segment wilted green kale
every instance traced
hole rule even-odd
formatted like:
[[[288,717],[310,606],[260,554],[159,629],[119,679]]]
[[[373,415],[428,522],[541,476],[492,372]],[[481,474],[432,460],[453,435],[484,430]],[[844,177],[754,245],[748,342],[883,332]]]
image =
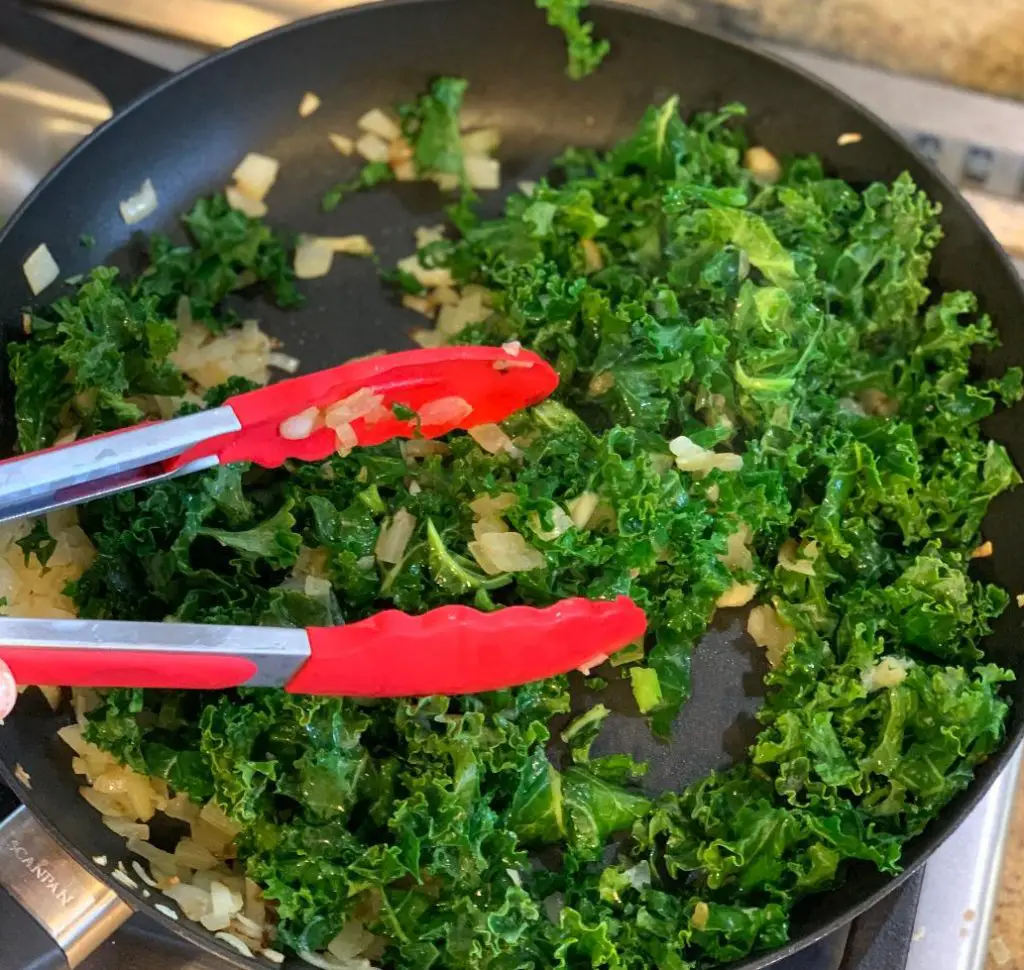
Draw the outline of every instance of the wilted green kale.
[[[588,0],[535,0],[536,6],[546,11],[547,21],[550,25],[561,30],[565,35],[568,54],[567,74],[574,79],[580,79],[593,73],[600,65],[611,49],[608,40],[598,40],[593,37],[593,24],[581,21],[582,10],[588,5]]]
[[[217,332],[238,321],[220,305],[227,295],[261,285],[280,306],[296,307],[301,303],[285,242],[264,224],[230,208],[222,195],[199,200],[183,220],[191,242],[176,246],[165,236],[151,237],[148,266],[136,280],[125,283],[116,269],[99,266],[73,293],[30,315],[31,340],[9,345],[10,368],[14,384],[19,448],[29,452],[52,444],[60,430],[74,428],[84,436],[136,423],[144,414],[136,399],[148,395],[178,396],[187,389],[181,374],[168,357],[178,344],[179,303],[187,301],[191,317]]]
[[[858,190],[825,174],[816,158],[788,159],[777,182],[763,185],[744,168],[739,106],[684,122],[675,99],[649,110],[634,135],[606,152],[567,150],[553,179],[509,198],[503,217],[486,222],[462,207],[458,239],[432,243],[419,258],[489,292],[490,313],[454,336],[465,343],[521,342],[549,359],[562,377],[556,398],[504,423],[515,449],[492,455],[465,434],[448,436],[445,451],[414,459],[393,443],[275,471],[233,466],[92,503],[79,511],[98,557],[71,590],[83,616],[301,626],[355,619],[389,606],[415,612],[455,600],[483,607],[629,594],[648,611],[650,633],[606,679],[627,673],[638,704],[664,734],[690,691],[690,658],[717,608],[752,597],[773,660],[759,734],[745,762],[676,792],[642,792],[643,767],[626,754],[593,754],[610,702],[573,712],[563,678],[482,696],[363,703],[258,690],[206,693],[113,690],[89,717],[88,736],[123,761],[201,802],[213,797],[240,826],[238,856],[276,910],[280,943],[299,951],[319,950],[353,917],[386,940],[379,965],[392,969],[695,970],[783,944],[798,900],[836,885],[853,859],[897,872],[902,851],[1002,743],[1007,706],[999,687],[1012,675],[985,662],[981,645],[1008,596],[968,573],[990,499],[1021,481],[1003,446],[982,438],[980,420],[1021,395],[1020,372],[986,383],[971,380],[971,353],[996,346],[994,329],[968,293],[929,293],[927,267],[940,234],[937,210],[907,176]],[[53,440],[85,372],[107,425],[133,419],[122,409],[139,373],[181,378],[145,340],[151,312],[100,272],[91,285],[128,320],[112,344],[96,346],[90,290],[42,317],[53,322],[13,362],[24,441]],[[481,501],[544,559],[534,570],[493,574],[473,556]],[[400,510],[415,523],[397,562],[380,561],[376,543]],[[416,122],[444,154],[458,125],[444,112]],[[188,272],[143,297],[172,305],[178,284],[195,301]]]

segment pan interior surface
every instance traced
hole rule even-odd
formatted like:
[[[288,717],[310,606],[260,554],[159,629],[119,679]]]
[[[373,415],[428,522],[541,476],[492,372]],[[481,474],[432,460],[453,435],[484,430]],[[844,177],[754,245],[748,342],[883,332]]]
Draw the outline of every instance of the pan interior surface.
[[[22,307],[31,300],[17,267],[40,242],[47,242],[65,276],[111,260],[128,267],[137,261],[138,248],[116,205],[149,177],[159,190],[160,212],[142,228],[170,230],[196,197],[223,188],[242,155],[255,149],[281,160],[281,174],[270,198],[269,223],[291,231],[333,236],[366,232],[386,268],[413,250],[413,228],[441,221],[446,200],[436,189],[416,184],[385,188],[354,197],[330,214],[319,210],[320,195],[356,167],[332,149],[327,132],[351,132],[366,109],[403,102],[439,73],[468,78],[466,124],[501,129],[504,190],[541,175],[567,145],[607,147],[631,131],[647,106],[677,93],[686,114],[738,100],[747,106],[751,139],[780,155],[818,153],[831,173],[856,185],[894,178],[906,170],[943,209],[944,239],[932,264],[936,288],[975,290],[1000,333],[1004,348],[978,367],[993,374],[1024,361],[1021,291],[1013,271],[977,219],[941,177],[911,154],[888,129],[842,97],[786,66],[720,39],[614,6],[594,10],[596,32],[612,42],[612,53],[597,74],[579,83],[565,77],[563,40],[526,1],[509,0],[414,0],[331,14],[255,40],[186,72],[144,99],[79,148],[55,173],[4,231],[0,245],[10,280],[0,296],[0,320],[16,340]],[[599,753],[624,751],[652,764],[646,783],[654,790],[676,788],[739,759],[753,735],[766,667],[763,657],[735,618],[717,621],[695,654],[692,696],[677,721],[671,744],[656,743],[642,718],[616,714],[602,736]],[[256,308],[267,329],[310,371],[373,351],[406,349],[415,320],[385,293],[372,262],[339,260],[327,278],[306,283],[307,305],[298,311]],[[29,696],[0,733],[0,758],[8,769],[20,763],[34,780],[24,799],[82,857],[124,858],[124,846],[77,796],[68,752],[54,734],[68,718]],[[867,866],[853,867],[843,887],[800,904],[787,949],[742,961],[752,970],[807,944],[870,905],[896,881]],[[982,572],[1014,594],[1024,589],[1024,519],[1014,497],[995,502],[985,531],[1000,538]],[[1005,754],[983,766],[973,787],[953,802],[903,854],[909,870],[950,833],[1005,761]],[[1024,674],[1019,651],[1019,611],[1011,606],[987,646],[993,661]],[[990,420],[989,433],[1007,446],[1018,465],[1024,464],[1024,429],[1004,413]],[[1024,676],[1006,688],[1014,703],[1007,731],[1014,740],[1021,737]],[[324,106],[301,122],[296,109],[306,91],[316,92]],[[13,413],[8,396],[0,416],[0,431],[10,445]],[[197,927],[175,925],[206,948],[217,945]],[[862,134],[861,142],[841,148],[835,140],[846,131]],[[86,232],[98,241],[88,252],[77,244]],[[245,967],[249,963],[218,947],[217,952]]]

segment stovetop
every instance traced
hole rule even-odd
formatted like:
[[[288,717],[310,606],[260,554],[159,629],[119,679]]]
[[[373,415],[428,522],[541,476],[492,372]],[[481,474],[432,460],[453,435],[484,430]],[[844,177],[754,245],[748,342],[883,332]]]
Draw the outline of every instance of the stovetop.
[[[987,936],[999,880],[1001,859],[1020,760],[1019,755],[979,807],[919,873],[888,898],[844,928],[779,965],[777,970],[980,970],[984,966]],[[1024,227],[1024,204],[1009,202],[1024,197],[1024,105],[907,78],[775,45],[764,45],[851,94],[891,122],[959,184],[985,190],[1011,207],[1003,222],[1018,214]],[[181,69],[212,47],[231,43],[270,25],[354,0],[176,0],[55,0],[70,8],[90,10],[105,19],[74,22],[79,29],[168,68]],[[108,108],[89,87],[42,66],[18,57],[0,47],[0,221],[4,220],[59,157],[110,115]],[[139,914],[80,966],[87,970],[223,970],[225,964],[168,934]],[[16,806],[13,796],[0,783],[0,821]],[[671,6],[675,0],[633,0],[646,6]],[[1024,256],[1022,245],[1011,254]]]

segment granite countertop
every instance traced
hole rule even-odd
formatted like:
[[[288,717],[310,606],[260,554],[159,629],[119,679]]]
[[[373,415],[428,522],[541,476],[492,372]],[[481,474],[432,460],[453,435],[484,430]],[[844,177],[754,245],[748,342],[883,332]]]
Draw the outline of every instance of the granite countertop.
[[[720,20],[731,21],[744,31],[842,55],[851,59],[900,72],[934,78],[999,95],[1024,99],[1024,0],[985,0],[984,4],[967,0],[661,0],[662,4],[718,9]]]
[[[1021,773],[1013,815],[1006,841],[1006,851],[997,906],[990,934],[986,970],[1024,970],[1024,772]]]

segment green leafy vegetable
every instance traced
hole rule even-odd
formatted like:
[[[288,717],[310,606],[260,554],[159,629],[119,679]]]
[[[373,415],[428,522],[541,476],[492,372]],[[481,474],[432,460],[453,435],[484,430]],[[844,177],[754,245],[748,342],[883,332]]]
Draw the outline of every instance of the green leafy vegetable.
[[[394,172],[387,162],[367,162],[353,178],[336,184],[324,194],[321,205],[324,212],[333,211],[345,198],[354,193],[366,190],[394,180]]]
[[[610,44],[606,39],[598,40],[593,37],[593,24],[581,20],[582,11],[588,4],[588,0],[535,0],[537,7],[545,11],[548,24],[564,32],[568,51],[567,74],[574,79],[581,79],[593,73],[600,65],[609,52]]]
[[[444,173],[464,178],[463,153],[460,134],[462,104],[468,84],[463,78],[441,77],[432,82],[428,92],[412,103],[399,108],[403,136],[412,147],[414,163],[419,174]]]
[[[220,305],[228,294],[262,285],[282,307],[301,304],[284,242],[262,223],[229,208],[222,195],[200,200],[183,220],[193,243],[177,246],[164,236],[152,237],[148,265],[139,278],[126,285],[115,268],[96,267],[74,293],[31,315],[31,340],[10,345],[10,369],[15,387],[15,405],[19,447],[26,452],[51,445],[62,428],[87,435],[122,427],[140,421],[144,414],[136,399],[150,395],[176,396],[184,394],[187,385],[169,356],[177,348],[179,303],[187,298],[193,316],[218,332],[238,319]]]
[[[612,702],[572,706],[564,678],[480,696],[363,702],[254,690],[219,693],[111,690],[88,716],[87,737],[124,762],[200,802],[213,798],[239,824],[238,857],[276,911],[279,942],[298,951],[321,949],[356,915],[383,939],[380,965],[397,970],[543,969],[695,970],[782,945],[800,899],[835,887],[854,860],[897,873],[904,843],[921,832],[1004,740],[1008,673],[985,661],[983,643],[1008,596],[968,571],[988,502],[1021,480],[1003,446],[982,438],[980,421],[1022,395],[1019,370],[983,383],[972,379],[971,356],[998,346],[994,330],[969,293],[929,293],[927,275],[939,212],[907,176],[857,189],[826,176],[816,158],[791,159],[775,185],[759,184],[744,167],[738,105],[684,121],[675,98],[646,112],[634,134],[606,152],[567,150],[553,179],[509,198],[501,218],[487,220],[461,205],[458,240],[433,244],[423,260],[489,292],[489,315],[453,336],[458,343],[520,342],[552,362],[562,379],[554,398],[503,423],[516,453],[490,454],[462,433],[416,459],[393,443],[272,471],[235,465],[91,503],[79,512],[97,559],[69,589],[83,616],[297,626],[355,620],[389,607],[415,612],[458,601],[489,610],[516,603],[545,605],[567,596],[631,596],[648,614],[647,638],[613,657],[656,733],[667,734],[690,689],[690,658],[717,610],[753,596],[788,642],[774,652],[759,734],[744,762],[674,792],[641,791],[645,765],[596,743]],[[33,339],[11,353],[22,446],[48,442],[72,423],[88,433],[136,420],[131,397],[182,378],[168,361],[176,302],[185,293],[196,317],[222,326],[219,301],[257,277],[289,300],[278,244],[258,223],[229,216],[219,205],[196,208],[188,253],[156,242],[154,269],[129,286],[98,269],[75,296],[34,317]],[[402,118],[423,164],[456,175],[462,84],[446,79]],[[502,573],[484,553],[482,538],[502,532],[533,567]],[[400,551],[378,546],[401,509],[408,532]],[[554,23],[578,25],[580,4],[545,4]],[[575,26],[577,73],[592,51],[589,30]],[[42,562],[47,538],[39,530],[22,541]]]
[[[23,550],[25,565],[29,567],[31,556],[35,556],[38,563],[41,567],[45,567],[57,548],[57,540],[51,535],[45,519],[41,518],[35,521],[30,532],[22,538],[17,540],[17,545]]]

